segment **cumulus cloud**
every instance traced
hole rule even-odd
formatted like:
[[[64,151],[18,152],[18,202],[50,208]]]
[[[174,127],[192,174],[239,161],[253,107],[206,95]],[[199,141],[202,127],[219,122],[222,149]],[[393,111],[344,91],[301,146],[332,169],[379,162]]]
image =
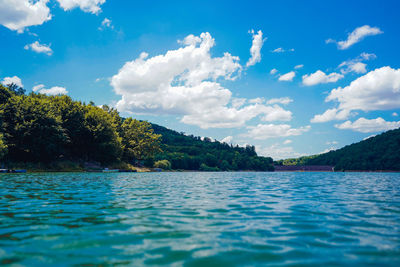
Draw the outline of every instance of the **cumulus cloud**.
[[[21,80],[18,76],[15,76],[11,77],[4,77],[4,78],[1,82],[2,85],[6,86],[12,84],[14,84],[20,87],[24,87],[24,85],[23,85]]]
[[[143,53],[135,60],[127,62],[111,80],[111,84],[117,94],[122,96],[116,107],[121,111],[134,112],[144,114],[175,114],[182,115],[181,121],[187,124],[196,125],[203,128],[226,128],[243,126],[245,122],[259,116],[265,121],[278,120],[290,120],[292,115],[290,111],[285,110],[277,105],[270,106],[263,103],[245,104],[246,100],[232,98],[231,91],[221,86],[218,80],[235,80],[241,72],[242,68],[237,57],[225,52],[222,57],[211,57],[210,50],[214,45],[214,40],[209,33],[203,33],[199,36],[190,35],[180,42],[183,46],[175,50],[171,50],[164,54],[149,58],[147,53]]]
[[[290,139],[286,140],[282,143],[286,145],[287,144],[293,143],[292,142],[292,140],[288,140]]]
[[[305,155],[294,151],[293,147],[289,146],[283,146],[279,142],[268,147],[256,146],[256,151],[258,155],[264,156],[271,157],[275,160],[279,160],[282,159],[299,157]]]
[[[63,87],[55,86],[48,89],[45,88],[45,85],[41,84],[40,84],[33,87],[32,91],[35,92],[42,94],[51,95],[64,95],[68,93],[68,91]]]
[[[278,80],[281,81],[292,81],[295,76],[296,75],[294,71],[291,71],[287,73],[280,76]]]
[[[41,25],[45,22],[51,20],[52,16],[48,6],[49,0],[0,0],[0,24],[11,30],[14,30],[20,33],[24,32],[25,28],[32,26]],[[97,14],[101,11],[100,5],[104,4],[106,0],[56,0],[65,11],[78,7],[85,12]]]
[[[253,29],[252,31],[251,29],[252,39],[253,37],[252,45],[250,49],[250,52],[251,56],[247,63],[246,62],[246,67],[252,66],[261,61],[261,54],[260,52],[262,47],[265,40],[264,38],[263,40],[263,34],[261,30],[259,30],[256,34]]]
[[[37,41],[33,42],[35,43],[25,45],[24,48],[24,49],[29,50],[31,50],[37,53],[43,53],[49,56],[52,55],[53,51],[50,47],[50,45],[42,44],[41,44]]]
[[[267,101],[267,104],[282,104],[286,105],[294,101],[291,98],[287,97],[283,97],[281,98],[273,98]]]
[[[5,86],[7,86],[11,84],[14,84],[20,87],[24,87],[23,86],[21,79],[17,76],[12,76],[14,77],[6,77],[0,82]]]
[[[277,73],[279,71],[277,69],[273,68],[272,70],[271,68],[270,74],[273,75]]]
[[[340,70],[342,74],[346,74],[350,72],[354,72],[358,74],[365,73],[367,72],[366,67],[367,65],[362,61],[365,61],[376,58],[376,54],[363,53],[357,57],[353,59],[342,62],[342,63],[337,67],[342,69]]]
[[[66,11],[79,7],[82,11],[95,14],[97,14],[102,11],[101,10],[100,6],[105,3],[106,0],[57,0],[62,8]]]
[[[347,86],[343,88],[339,87],[332,90],[325,100],[326,102],[335,101],[339,103],[338,107],[329,109],[320,115],[315,115],[311,122],[324,122],[334,120],[343,120],[348,118],[352,113],[352,111],[360,110],[364,111],[383,110],[388,110],[400,108],[400,69],[393,69],[387,66],[369,72],[353,81]]]
[[[350,113],[351,114],[349,110],[339,110],[336,108],[326,110],[323,114],[318,114],[313,117],[310,121],[310,122],[315,123],[320,123],[327,122],[333,120],[343,120],[349,117]]]
[[[231,136],[227,136],[221,140],[221,143],[224,143],[231,144],[233,140],[233,137]]]
[[[303,75],[302,77],[302,81],[303,85],[307,86],[311,86],[323,83],[330,83],[335,82],[344,77],[342,74],[336,73],[331,73],[328,75],[322,71],[320,70],[319,70],[315,72],[315,73]]]
[[[393,111],[392,116],[397,117],[398,115],[398,113],[397,112],[394,112]]]
[[[0,3],[0,24],[1,24],[11,30],[17,31],[18,33],[22,33],[26,27],[40,25],[47,21],[51,19],[50,9],[47,6],[48,0],[31,1],[29,0],[2,0]]]
[[[304,65],[302,64],[298,64],[300,65],[297,65],[293,68],[297,69],[300,69],[304,67]]]
[[[337,43],[337,45],[340,50],[344,50],[359,42],[365,38],[365,37],[370,36],[381,34],[384,33],[377,27],[370,27],[369,25],[365,25],[360,27],[359,27],[354,30],[350,33],[349,34],[347,39],[342,41],[337,42],[334,40],[330,39],[326,40],[326,43]]]
[[[340,124],[336,124],[335,127],[339,129],[344,129],[351,130],[364,133],[378,132],[385,131],[398,128],[400,127],[400,121],[391,121],[393,122],[385,121],[383,118],[379,117],[375,119],[373,119],[359,118],[359,119],[353,122],[349,121],[345,121],[344,123]]]
[[[348,86],[341,88],[333,89],[327,97],[325,101],[339,101],[339,110],[361,110],[365,111],[376,110],[388,110],[400,107],[400,69],[393,69],[387,66],[373,70],[365,75],[360,77],[355,80]]]
[[[250,131],[247,131],[249,132],[243,135],[257,140],[265,140],[265,139],[281,137],[296,136],[300,135],[305,132],[309,131],[311,128],[311,126],[306,126],[298,128],[292,128],[290,125],[286,124],[259,124],[256,126],[250,126],[246,128]]]

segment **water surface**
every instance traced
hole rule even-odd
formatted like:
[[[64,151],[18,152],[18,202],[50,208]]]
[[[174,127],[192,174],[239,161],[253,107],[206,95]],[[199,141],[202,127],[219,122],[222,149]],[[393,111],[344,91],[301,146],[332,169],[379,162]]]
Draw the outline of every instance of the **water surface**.
[[[49,173],[45,174],[0,174],[0,265],[35,266],[70,266],[119,265],[234,266],[349,265],[400,266],[400,173],[394,173],[107,173]]]

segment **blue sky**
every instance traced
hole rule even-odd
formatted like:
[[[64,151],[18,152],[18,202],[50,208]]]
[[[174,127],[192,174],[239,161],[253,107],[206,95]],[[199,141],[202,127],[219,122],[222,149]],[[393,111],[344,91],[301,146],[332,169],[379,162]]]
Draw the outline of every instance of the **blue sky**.
[[[54,0],[48,1],[0,0],[0,35],[1,41],[0,81],[21,83],[26,90],[50,94],[67,94],[77,100],[94,101],[97,105],[106,104],[117,107],[123,116],[131,116],[194,135],[206,136],[240,145],[255,144],[259,154],[271,156],[275,159],[318,153],[359,141],[369,136],[400,126],[400,57],[399,48],[400,5],[398,1],[210,1],[135,1],[107,0]]]

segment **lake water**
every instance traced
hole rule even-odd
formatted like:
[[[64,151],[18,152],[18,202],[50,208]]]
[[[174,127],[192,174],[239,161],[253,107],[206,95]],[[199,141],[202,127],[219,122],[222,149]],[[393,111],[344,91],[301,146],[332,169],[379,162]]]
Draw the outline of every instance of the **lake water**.
[[[120,265],[137,266],[144,265],[229,266],[354,265],[400,266],[400,173],[192,173],[110,173],[0,174],[0,265],[33,266],[97,266]]]

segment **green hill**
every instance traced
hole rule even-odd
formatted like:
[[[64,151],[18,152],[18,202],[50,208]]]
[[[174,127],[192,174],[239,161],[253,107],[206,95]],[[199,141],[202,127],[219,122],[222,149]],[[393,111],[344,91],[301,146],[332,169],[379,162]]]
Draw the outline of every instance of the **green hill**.
[[[328,152],[323,154],[304,157],[293,159],[282,160],[276,163],[282,165],[330,165],[335,166],[335,171],[346,170],[377,171],[379,170],[396,171],[400,171],[400,127],[399,129],[391,130],[354,144],[348,145],[340,149]]]
[[[87,164],[102,166],[118,166],[118,168],[128,169],[134,164],[143,164],[147,167],[158,167],[166,169],[198,170],[209,171],[244,170],[273,171],[273,162],[271,158],[257,156],[254,146],[239,147],[233,146],[206,138],[190,136],[150,123],[129,118],[121,118],[117,110],[106,106],[99,107],[91,103],[86,104],[75,100],[68,96],[47,96],[42,94],[32,93],[26,95],[24,89],[12,84],[7,87],[0,85],[0,166],[48,170],[83,169]]]
[[[166,160],[170,162],[173,169],[216,171],[220,170],[224,171],[229,170],[246,170],[269,171],[273,171],[273,158],[257,156],[254,146],[248,146],[244,147],[234,146],[217,141],[213,141],[209,138],[202,138],[177,132],[155,124],[151,124],[155,134],[161,134],[161,148],[163,152],[156,154],[154,158],[155,161]]]

